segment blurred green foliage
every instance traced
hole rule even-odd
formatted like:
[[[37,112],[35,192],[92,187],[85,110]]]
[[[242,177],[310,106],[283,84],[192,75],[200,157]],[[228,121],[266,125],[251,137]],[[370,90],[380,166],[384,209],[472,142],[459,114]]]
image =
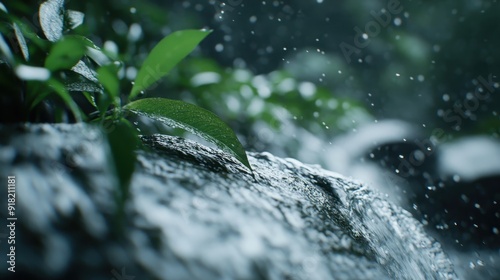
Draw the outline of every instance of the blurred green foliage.
[[[199,0],[183,1],[140,1],[122,0],[102,1],[90,0],[85,2],[68,0],[67,7],[86,13],[85,23],[74,31],[87,37],[124,63],[120,88],[128,90],[140,64],[154,44],[173,30],[191,28],[209,28],[215,31],[195,54],[197,57],[182,62],[169,78],[154,89],[146,92],[146,96],[170,96],[191,102],[217,113],[236,130],[248,149],[263,150],[272,145],[278,134],[288,139],[290,146],[283,154],[293,156],[301,140],[296,138],[298,128],[323,139],[329,139],[354,128],[360,124],[388,118],[404,119],[427,129],[442,128],[451,138],[466,134],[486,133],[498,137],[500,124],[498,88],[499,54],[496,50],[500,47],[496,17],[500,9],[498,1],[489,0],[467,1],[399,1],[403,12],[391,16],[390,24],[370,39],[370,43],[348,63],[339,46],[343,41],[352,45],[356,35],[355,27],[362,29],[374,19],[373,14],[387,8],[388,1],[380,0],[368,2],[350,1],[312,3],[296,0],[284,2],[248,1],[238,4]],[[460,115],[457,111],[480,85],[477,78],[491,76],[495,92],[480,102],[477,108]],[[30,23],[37,17],[28,9],[37,1],[12,1],[4,5],[23,14]]]

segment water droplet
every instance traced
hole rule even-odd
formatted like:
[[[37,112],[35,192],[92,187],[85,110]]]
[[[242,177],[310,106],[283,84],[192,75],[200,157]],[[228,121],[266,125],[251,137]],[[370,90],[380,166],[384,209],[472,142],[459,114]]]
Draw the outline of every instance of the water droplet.
[[[224,50],[224,46],[223,45],[219,43],[219,45],[218,43],[215,47],[215,50],[218,52],[222,52]]]
[[[142,35],[142,28],[139,24],[135,23],[130,26],[127,38],[130,42],[135,42],[139,40]]]

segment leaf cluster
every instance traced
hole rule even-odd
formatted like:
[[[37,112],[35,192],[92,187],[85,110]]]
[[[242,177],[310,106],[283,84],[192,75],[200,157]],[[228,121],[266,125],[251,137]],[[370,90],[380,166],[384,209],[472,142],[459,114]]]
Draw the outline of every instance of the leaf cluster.
[[[232,129],[214,114],[202,108],[182,101],[163,98],[142,98],[144,91],[154,86],[181,61],[192,52],[211,31],[207,30],[185,30],[174,32],[162,39],[150,52],[139,69],[130,88],[123,88],[123,79],[126,62],[120,61],[116,54],[98,46],[90,39],[74,31],[84,23],[85,15],[81,12],[65,9],[64,0],[48,0],[40,4],[38,11],[38,22],[33,23],[10,12],[5,5],[0,2],[0,53],[2,78],[0,84],[7,89],[1,94],[2,106],[14,108],[1,116],[1,122],[23,122],[28,121],[51,122],[86,122],[98,124],[107,132],[116,171],[122,187],[118,200],[124,202],[135,164],[134,150],[138,143],[136,130],[129,120],[130,115],[141,115],[192,132],[213,143],[234,157],[251,170],[245,151]]]

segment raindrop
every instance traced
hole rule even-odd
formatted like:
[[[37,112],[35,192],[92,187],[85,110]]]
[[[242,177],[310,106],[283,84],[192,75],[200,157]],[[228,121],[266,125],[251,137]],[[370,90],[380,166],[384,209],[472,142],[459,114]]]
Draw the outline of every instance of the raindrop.
[[[315,94],[316,90],[316,86],[312,83],[308,82],[302,82],[299,86],[299,91],[302,97],[308,99],[306,98],[310,98]]]
[[[134,67],[128,67],[126,70],[126,74],[125,74],[128,80],[134,80],[136,78],[137,74],[137,69]]]
[[[394,20],[394,25],[399,26],[402,24],[402,20],[398,17],[397,16]]]
[[[117,55],[119,51],[117,44],[113,41],[109,41],[109,40],[104,43],[104,49],[109,52],[115,55]]]
[[[224,46],[223,45],[219,43],[219,45],[218,43],[215,47],[215,50],[218,52],[222,52],[224,50]]]
[[[130,26],[128,36],[127,34],[127,38],[130,42],[134,42],[138,41],[142,34],[142,28],[139,24],[135,23]]]

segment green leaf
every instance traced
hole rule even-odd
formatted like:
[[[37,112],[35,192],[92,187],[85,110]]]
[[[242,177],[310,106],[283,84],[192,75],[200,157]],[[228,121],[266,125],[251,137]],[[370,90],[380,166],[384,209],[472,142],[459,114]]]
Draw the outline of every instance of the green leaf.
[[[98,108],[94,97],[91,93],[85,91],[81,93],[84,95],[84,96],[93,107],[97,109]]]
[[[15,63],[14,57],[10,48],[7,43],[3,37],[1,33],[0,34],[0,53],[3,54],[2,59],[4,56],[6,60],[12,65]]]
[[[119,104],[119,80],[117,74],[120,66],[113,64],[109,64],[111,65],[104,66],[98,69],[97,74],[98,81],[104,86],[105,92],[98,96],[98,100],[97,104],[100,112],[104,113],[111,104],[118,106]]]
[[[72,112],[77,122],[81,122],[82,120],[82,116],[79,108],[75,101],[72,98],[65,88],[65,86],[61,83],[53,78],[52,78],[48,80],[48,84],[51,89],[54,90],[57,95],[62,99]]]
[[[80,41],[87,49],[86,51],[86,55],[96,62],[99,66],[104,65],[110,63],[112,59],[117,61],[117,57],[103,50],[94,44],[89,38],[79,35],[66,35],[65,38],[73,38]]]
[[[70,69],[78,63],[83,56],[85,52],[85,47],[80,40],[73,38],[63,38],[63,39],[55,43],[52,48],[45,62],[45,67],[52,71],[64,69]]]
[[[145,90],[163,77],[184,58],[196,48],[196,46],[212,31],[194,30],[184,30],[175,32],[161,40],[152,50],[146,59],[138,73],[129,97],[132,101],[141,91]]]
[[[117,121],[107,122],[103,124],[103,128],[107,133],[107,137],[110,147],[112,160],[114,164],[114,168],[120,185],[115,195],[117,206],[116,213],[118,225],[118,228],[122,230],[124,225],[125,204],[128,197],[130,184],[135,167],[136,159],[135,149],[139,143],[137,135],[132,125],[126,119],[121,119]]]
[[[107,93],[108,93],[114,98],[118,97],[119,93],[119,83],[118,74],[117,74],[120,67],[119,65],[111,64],[99,68],[97,71],[97,77],[99,81],[104,87]]]
[[[128,189],[135,167],[135,150],[139,142],[134,127],[126,120],[121,118],[121,120],[103,124],[104,128],[108,134],[108,138],[115,167],[118,177],[122,192],[121,191],[121,196],[124,200],[128,193]]]
[[[136,114],[143,115],[161,121],[169,126],[178,127],[195,134],[213,143],[223,150],[227,152],[233,156],[245,166],[252,170],[247,158],[245,151],[232,129],[229,127],[213,113],[197,106],[181,101],[159,98],[146,98],[129,103],[124,108]]]

